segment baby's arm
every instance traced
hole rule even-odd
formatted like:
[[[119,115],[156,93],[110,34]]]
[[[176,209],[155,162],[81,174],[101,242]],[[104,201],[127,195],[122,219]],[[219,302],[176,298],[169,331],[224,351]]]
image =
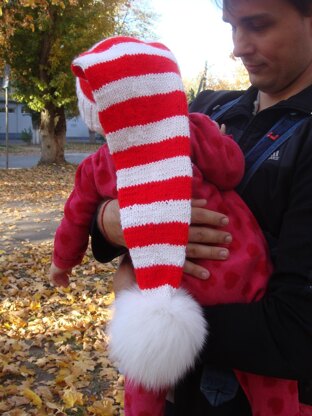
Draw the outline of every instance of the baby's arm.
[[[207,116],[203,114],[195,113],[190,113],[191,142],[192,156],[192,162],[197,166],[208,181],[215,184],[220,190],[226,190],[235,188],[239,183],[244,173],[244,157],[242,152],[237,144],[232,138],[224,133],[224,127],[219,128],[216,123]]]
[[[50,279],[53,284],[57,286],[67,286],[69,281],[68,277],[73,267],[80,264],[87,248],[89,239],[89,232],[92,219],[96,212],[98,207],[103,200],[114,196],[112,191],[115,186],[115,182],[113,171],[109,166],[109,162],[106,157],[107,152],[105,148],[101,148],[98,152],[83,161],[79,166],[76,173],[74,187],[65,205],[64,212],[64,216],[61,223],[56,232],[54,244],[54,249],[51,268],[50,269]]]

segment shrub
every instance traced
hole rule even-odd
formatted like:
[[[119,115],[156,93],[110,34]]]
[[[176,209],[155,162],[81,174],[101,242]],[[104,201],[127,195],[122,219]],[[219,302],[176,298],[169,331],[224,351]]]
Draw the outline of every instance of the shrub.
[[[30,128],[26,129],[27,128],[23,129],[20,135],[21,139],[22,140],[27,144],[31,144],[32,140],[32,130]]]

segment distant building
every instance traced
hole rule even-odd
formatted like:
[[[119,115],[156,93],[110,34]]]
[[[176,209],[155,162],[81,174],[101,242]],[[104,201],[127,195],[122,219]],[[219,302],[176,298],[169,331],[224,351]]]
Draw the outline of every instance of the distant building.
[[[8,125],[9,139],[20,139],[21,132],[24,130],[32,129],[31,117],[30,114],[25,111],[25,106],[9,100],[8,107]],[[6,128],[5,115],[5,101],[0,96],[0,140],[5,139]]]
[[[79,116],[68,119],[66,119],[66,130],[67,128],[66,134],[66,138],[73,139],[81,139],[88,140],[89,138],[89,132],[88,128],[80,116]]]
[[[20,140],[22,131],[31,131],[32,133],[34,142],[36,142],[37,135],[32,126],[31,116],[28,109],[25,105],[16,102],[12,100],[9,100],[8,107],[8,122],[9,140]],[[78,117],[67,119],[67,128],[66,139],[89,140],[89,132],[87,127],[79,115]],[[5,111],[5,99],[2,89],[0,92],[0,143],[5,139],[6,134]]]

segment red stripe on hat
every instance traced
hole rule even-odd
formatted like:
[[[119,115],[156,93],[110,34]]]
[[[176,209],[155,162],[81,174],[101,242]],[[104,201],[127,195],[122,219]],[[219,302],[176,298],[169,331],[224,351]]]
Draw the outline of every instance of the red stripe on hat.
[[[117,37],[112,37],[104,40],[98,44],[93,48],[92,49],[84,53],[80,56],[92,53],[100,53],[107,50],[116,45],[123,43],[140,43],[145,45],[146,43],[135,38],[124,36],[115,36]]]
[[[102,53],[115,46],[116,45],[127,42],[135,43],[146,44],[146,43],[134,38],[123,36],[115,36],[117,37],[112,37],[104,40],[98,43],[97,45],[90,49],[80,54],[79,57],[85,56],[96,53]],[[85,74],[84,69],[80,67],[75,65],[71,65],[71,69],[72,71],[76,76],[86,78]]]
[[[192,178],[188,177],[178,177],[159,182],[151,182],[144,184],[123,188],[118,191],[118,195],[120,208],[124,208],[136,204],[147,204],[159,201],[168,201],[172,200],[176,201],[181,200],[189,200],[191,193],[191,184]]]
[[[153,234],[158,232],[158,227],[151,224],[139,226],[138,225],[140,237],[137,239],[130,238],[129,242],[126,238],[127,246],[130,250],[136,248],[148,249],[149,246],[156,244],[155,242],[159,237]],[[188,236],[188,224],[177,222],[166,223],[167,227],[166,232],[171,234],[170,240],[173,241],[172,246],[184,246],[187,244]],[[144,240],[145,244],[140,245],[136,242],[141,240],[140,239]],[[161,231],[165,231],[160,225],[159,230]],[[181,237],[182,230],[185,234],[184,237]],[[183,244],[178,244],[177,241],[182,241]],[[129,237],[135,237],[133,234]],[[172,224],[175,224],[175,226],[171,227]],[[160,250],[164,250],[163,246]],[[145,236],[141,235],[145,233]]]
[[[179,223],[175,223],[157,224],[150,224],[142,226],[133,227],[124,229],[124,236],[126,241],[129,248],[139,247],[143,247],[152,244],[160,244],[183,245],[187,245],[188,228],[188,224],[184,223]]]
[[[85,79],[79,78],[78,81],[80,85],[81,90],[86,97],[91,101],[95,103],[94,97],[92,91],[92,90],[89,84]]]
[[[71,66],[71,70],[73,74],[77,77],[82,78],[86,78],[85,75],[84,69],[83,69],[79,66],[72,64]]]
[[[111,106],[107,109],[99,112],[99,118],[106,134],[119,130],[126,127],[132,127],[138,125],[142,125],[162,120],[169,117],[184,115],[188,114],[187,103],[185,97],[185,93],[182,91],[176,91],[166,94],[159,94],[151,96],[134,98]]]
[[[148,289],[152,289],[169,284],[171,286],[175,288],[179,288],[182,277],[182,268],[175,266],[155,266],[146,268],[136,269],[135,271],[137,282],[141,290]]]
[[[166,57],[160,56],[143,54],[145,55],[124,55],[119,58],[114,60],[93,65],[92,67],[86,69],[85,73],[87,78],[90,77],[93,90],[97,90],[107,84],[124,78],[151,74],[172,72],[180,75],[179,69],[176,63]]]
[[[167,139],[158,143],[151,143],[132,147],[125,150],[113,154],[114,163],[117,170],[136,166],[154,162],[177,156],[190,156],[190,141],[188,137],[178,136],[178,137]]]
[[[157,48],[171,52],[169,48],[163,44],[158,42],[150,42],[147,44]]]

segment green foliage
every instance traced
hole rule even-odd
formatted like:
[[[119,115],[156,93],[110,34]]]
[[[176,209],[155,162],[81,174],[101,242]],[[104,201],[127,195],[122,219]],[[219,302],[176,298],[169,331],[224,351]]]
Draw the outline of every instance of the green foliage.
[[[124,4],[130,3],[126,0],[107,0],[103,1],[93,0],[0,0],[0,7],[2,11],[0,18],[0,62],[6,62],[10,64],[12,69],[11,75],[15,99],[25,103],[33,110],[39,112],[51,104],[56,107],[64,107],[73,112],[76,106],[76,101],[74,79],[70,70],[70,65],[74,57],[104,37],[114,34],[117,20],[117,15]]]
[[[32,140],[32,131],[29,127],[28,129],[23,129],[20,135],[21,140],[25,142],[26,144],[30,144]]]

